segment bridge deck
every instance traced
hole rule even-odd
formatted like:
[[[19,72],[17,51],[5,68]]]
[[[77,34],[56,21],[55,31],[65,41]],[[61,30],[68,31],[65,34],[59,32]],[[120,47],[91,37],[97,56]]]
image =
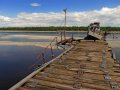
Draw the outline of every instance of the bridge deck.
[[[67,43],[72,43],[73,39],[74,38],[69,38],[64,40],[63,40],[57,43],[57,45],[65,45]]]
[[[119,64],[116,63],[111,56],[112,56],[111,51],[106,42],[102,41],[95,41],[97,42],[89,41],[85,41],[83,40],[68,52],[65,54],[60,58],[56,60],[43,69],[27,81],[20,87],[15,90],[118,90],[118,89],[120,85],[120,75]],[[112,89],[115,88],[117,89]]]

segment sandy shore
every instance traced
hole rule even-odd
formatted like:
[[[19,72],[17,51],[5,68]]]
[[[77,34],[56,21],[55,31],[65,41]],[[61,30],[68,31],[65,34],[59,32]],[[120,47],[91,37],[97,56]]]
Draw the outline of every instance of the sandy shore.
[[[44,36],[32,35],[8,35],[4,36],[0,37],[0,38],[4,39],[5,38],[22,38],[35,39],[50,39],[50,40],[54,38],[56,36]]]
[[[22,46],[34,46],[43,47],[47,47],[49,44],[49,42],[17,42],[5,41],[0,41],[0,45],[9,45]],[[55,44],[54,42],[53,45]],[[49,46],[48,48],[50,48]],[[55,48],[54,46],[53,48]]]
[[[0,37],[1,41],[0,40],[0,45],[9,45],[22,46],[30,46],[28,45],[33,46],[46,47],[49,45],[50,45],[51,41],[53,46],[54,45],[56,44],[56,37],[58,42],[62,39],[61,38],[60,36],[49,36],[45,35],[47,36],[44,36],[40,35],[42,36],[38,35],[5,35]],[[24,42],[20,42],[16,40],[15,42],[13,41],[6,41],[7,38],[8,40],[12,38],[13,38],[20,39],[18,38],[27,39],[39,40],[43,40],[43,41],[47,39],[49,41],[47,42],[38,42],[40,41],[36,42],[28,42],[30,41]],[[70,37],[65,37],[68,38]],[[55,47],[56,49],[56,46]]]
[[[1,39],[5,39],[16,38],[21,38],[25,39],[23,38],[32,39],[40,39],[38,40],[44,39],[42,40],[47,39],[48,39],[48,42],[22,42],[14,41],[16,42],[12,41],[0,41],[0,45],[9,45],[22,46],[29,46],[27,45],[33,46],[46,47],[48,46],[55,37],[56,36],[46,36],[32,35],[6,35],[1,37],[0,36]],[[51,44],[55,44],[56,42],[55,41]],[[58,42],[60,38],[58,36]]]
[[[57,38],[57,41],[60,41],[61,39],[61,37],[59,36],[46,36],[32,35],[6,35],[1,37],[0,36],[1,39],[5,39],[16,38],[21,38],[32,39],[36,40],[34,39],[44,39],[42,40],[46,39],[50,42],[51,41],[56,38]],[[65,38],[69,38],[71,37],[67,37]],[[77,38],[77,37],[76,36],[76,38]]]
[[[17,42],[7,41],[0,41],[0,45],[13,45],[22,46],[27,45],[38,46],[45,47],[50,44],[50,42],[57,36],[46,36],[32,35],[6,35],[1,37],[0,38],[3,39],[16,38],[21,38],[34,39],[44,39],[42,40],[47,39],[48,39],[49,42],[18,42],[16,41]],[[110,47],[120,47],[120,41],[113,41],[109,40],[107,41]],[[60,37],[59,36],[57,37],[58,41],[60,41]]]
[[[52,43],[53,48],[56,48],[56,39],[57,37],[57,42],[61,41],[61,37],[59,36],[47,36],[33,35],[3,35],[5,36],[1,36],[0,39],[3,39],[0,41],[0,45],[8,45],[23,46],[37,46],[46,48],[49,44],[50,46],[51,41]],[[26,39],[39,40],[43,40],[43,42],[38,42],[40,41],[36,42],[28,42],[30,41],[24,42],[26,41],[20,42],[16,40],[17,41],[7,41],[6,39],[10,40],[8,39],[13,38],[20,39],[18,38]],[[46,40],[47,38],[48,42],[44,42],[44,40]],[[66,37],[66,39],[69,38],[71,37]],[[48,48],[50,48],[49,46]]]

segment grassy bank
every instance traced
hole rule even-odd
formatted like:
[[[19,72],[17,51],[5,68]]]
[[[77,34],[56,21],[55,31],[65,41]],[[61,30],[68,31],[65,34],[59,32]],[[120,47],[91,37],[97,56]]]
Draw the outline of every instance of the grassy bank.
[[[88,29],[88,27],[83,27],[85,26],[81,27],[74,27],[76,26],[72,27],[54,27],[50,26],[52,27],[10,27],[0,28],[0,31],[55,31],[60,30],[73,31],[87,31]],[[101,27],[101,30],[104,31],[120,31],[120,27]]]
[[[87,31],[87,27],[9,27],[5,28],[0,28],[0,30],[8,30],[17,31],[15,30],[20,31],[18,30],[23,31],[21,30],[26,31],[54,31],[61,30],[74,31]]]

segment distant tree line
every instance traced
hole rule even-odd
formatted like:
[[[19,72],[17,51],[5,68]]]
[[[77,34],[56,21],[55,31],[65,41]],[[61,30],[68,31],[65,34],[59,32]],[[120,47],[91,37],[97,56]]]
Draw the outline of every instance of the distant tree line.
[[[104,31],[120,31],[120,27],[101,27],[101,30]]]
[[[78,27],[79,26],[65,27],[57,27],[51,26],[49,27],[8,27],[0,28],[0,30],[5,30],[3,31],[7,30],[8,32],[8,30],[15,31],[54,31],[61,30],[74,31],[87,31],[88,29],[89,28],[84,26]],[[106,31],[120,31],[120,27],[101,27],[101,30]]]
[[[19,30],[17,31],[21,30],[32,31],[52,31],[61,30],[74,31],[86,31],[87,29],[87,27],[55,27],[51,26],[49,27],[8,27],[0,28],[0,30]]]

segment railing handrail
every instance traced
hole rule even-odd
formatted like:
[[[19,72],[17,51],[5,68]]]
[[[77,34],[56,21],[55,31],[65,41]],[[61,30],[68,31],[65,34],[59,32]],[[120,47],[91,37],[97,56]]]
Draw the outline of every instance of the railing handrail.
[[[37,57],[36,59],[42,60],[41,59],[43,60],[43,63],[46,63],[45,58],[45,52],[47,51],[46,48],[47,50],[50,46],[51,56],[53,60],[54,56],[53,53],[54,55],[53,50],[53,48],[52,43],[55,42],[56,42],[54,45],[57,45],[57,37],[56,35],[51,41],[44,49],[41,53],[40,51],[40,53]],[[28,68],[30,68],[35,66],[39,61],[37,61]]]

